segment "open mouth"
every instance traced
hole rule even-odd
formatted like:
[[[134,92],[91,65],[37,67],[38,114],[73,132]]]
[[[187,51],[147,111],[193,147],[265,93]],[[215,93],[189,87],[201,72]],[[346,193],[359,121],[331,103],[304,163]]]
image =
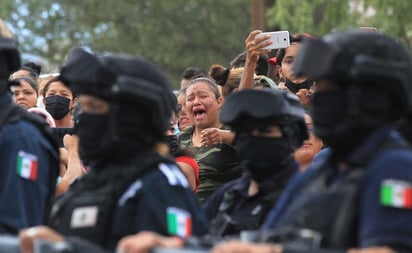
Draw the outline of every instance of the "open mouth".
[[[193,112],[195,120],[199,120],[204,118],[206,115],[206,111],[202,109],[198,109],[200,110],[196,110]]]

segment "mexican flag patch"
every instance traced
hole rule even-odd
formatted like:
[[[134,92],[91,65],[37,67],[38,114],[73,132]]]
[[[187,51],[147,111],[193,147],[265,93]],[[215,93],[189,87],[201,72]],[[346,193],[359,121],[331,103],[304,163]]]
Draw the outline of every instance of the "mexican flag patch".
[[[412,209],[412,184],[409,182],[397,179],[386,179],[381,182],[380,195],[380,203],[384,206],[406,209]]]
[[[17,162],[17,174],[22,177],[33,181],[37,179],[38,167],[38,161],[37,156],[34,155],[23,151],[19,151],[18,153]]]
[[[174,235],[185,238],[190,237],[192,233],[192,225],[191,214],[185,210],[175,207],[168,207],[166,211],[167,211],[167,225],[168,233],[172,235]]]

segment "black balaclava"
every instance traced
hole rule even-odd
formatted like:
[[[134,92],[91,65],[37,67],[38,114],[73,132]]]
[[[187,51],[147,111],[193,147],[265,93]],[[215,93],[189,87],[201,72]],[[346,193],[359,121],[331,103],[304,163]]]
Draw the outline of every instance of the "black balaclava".
[[[247,135],[249,136],[242,136],[236,137],[234,144],[238,158],[243,169],[249,172],[254,181],[261,182],[271,177],[276,171],[280,171],[290,166],[290,160],[292,152],[289,141],[285,138],[279,138],[256,136]]]
[[[353,132],[354,129],[350,129],[348,125],[342,126],[346,123],[347,117],[347,109],[348,99],[344,91],[335,90],[329,91],[315,92],[312,99],[312,103],[310,109],[313,122],[315,126],[314,133],[324,141],[326,145],[332,148],[339,157],[345,157],[350,150],[355,146],[360,138],[360,132]]]
[[[108,135],[109,129],[109,114],[100,114],[80,113],[78,117],[78,123],[76,127],[76,133],[79,137],[79,154],[84,164],[93,166],[98,161],[106,156],[110,158],[112,149],[110,144],[104,136]]]
[[[76,130],[79,137],[79,154],[85,162],[95,166],[98,161],[100,166],[100,164],[106,162],[126,163],[136,154],[150,150],[157,139],[155,131],[151,131],[148,116],[143,112],[137,112],[133,109],[127,106],[121,105],[111,104],[108,113],[102,114],[92,114],[83,112],[78,115],[78,123]]]
[[[234,144],[238,158],[241,164],[242,168],[249,172],[252,178],[260,183],[266,179],[269,179],[293,168],[293,160],[292,158],[293,150],[301,146],[304,140],[308,138],[308,134],[306,125],[304,121],[304,110],[297,97],[289,91],[285,91],[272,89],[250,89],[235,93],[228,97],[223,106],[221,111],[220,118],[222,122],[230,126],[236,134]],[[269,137],[252,135],[256,129],[263,133],[269,128],[275,126],[279,127],[282,133],[282,137]]]

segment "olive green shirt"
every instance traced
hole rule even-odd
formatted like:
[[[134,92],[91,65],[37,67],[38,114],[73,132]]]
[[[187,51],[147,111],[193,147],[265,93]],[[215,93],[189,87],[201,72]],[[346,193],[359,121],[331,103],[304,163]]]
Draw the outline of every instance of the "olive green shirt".
[[[192,149],[195,153],[195,159],[199,165],[199,171],[200,185],[197,192],[198,199],[203,204],[211,194],[218,188],[224,184],[241,176],[242,172],[235,150],[232,146],[223,143],[210,146],[194,147],[192,141],[192,137],[194,130],[193,126],[187,129],[179,136],[180,144],[184,147]],[[219,129],[226,130],[230,130],[229,126],[223,126]]]

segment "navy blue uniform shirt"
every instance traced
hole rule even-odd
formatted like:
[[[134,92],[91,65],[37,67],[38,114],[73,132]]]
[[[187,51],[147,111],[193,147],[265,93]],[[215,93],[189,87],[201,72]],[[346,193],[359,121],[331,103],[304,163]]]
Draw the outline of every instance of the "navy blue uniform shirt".
[[[369,162],[361,182],[359,203],[353,203],[358,206],[356,215],[358,219],[357,225],[352,233],[356,235],[357,245],[351,246],[362,247],[384,245],[397,245],[412,249],[412,206],[408,206],[408,196],[402,204],[402,191],[408,191],[412,183],[412,153],[410,149],[400,146],[407,146],[406,140],[395,130],[395,126],[389,126],[376,130],[350,158],[350,161],[359,161],[376,152],[381,142],[390,140],[393,145],[385,148]],[[316,174],[319,167],[315,166],[310,168],[305,172],[298,175],[291,181],[278,203],[271,211],[262,227],[264,229],[278,229],[285,225],[284,218],[299,213],[299,207],[294,203],[309,201],[312,195],[302,190],[304,185],[309,185],[314,180],[312,176]],[[325,165],[327,170],[332,170],[327,156],[318,161]],[[343,173],[339,173],[331,184],[337,183],[344,178]],[[312,219],[322,220],[322,213]],[[324,210],[328,209],[326,204]]]
[[[154,231],[160,234],[178,236],[184,238],[194,235],[204,235],[208,230],[208,224],[204,213],[196,197],[190,188],[186,178],[176,165],[167,164],[161,163],[159,168],[148,173],[133,183],[120,198],[114,214],[112,231],[110,233],[116,234],[128,227],[133,226],[134,233],[145,230]],[[174,220],[178,223],[173,224]]]
[[[259,228],[269,210],[277,200],[291,178],[297,171],[297,163],[291,161],[289,168],[286,168],[272,175],[259,184],[259,192],[252,196],[248,195],[249,186],[251,182],[251,177],[249,173],[246,173],[240,178],[227,183],[218,189],[208,200],[204,206],[208,220],[212,221],[216,218],[220,211],[219,208],[223,201],[226,192],[231,191],[234,193],[233,207],[230,208],[227,213],[236,224],[234,227],[228,230],[228,234],[237,234],[244,230],[255,230]]]
[[[68,191],[55,203],[52,209],[52,218],[50,222],[55,230],[66,236],[75,236],[94,243],[107,249],[114,250],[119,240],[128,235],[136,234],[141,231],[153,231],[163,235],[187,238],[193,235],[205,235],[208,230],[208,224],[204,213],[194,193],[190,188],[186,178],[176,164],[158,163],[147,172],[128,183],[125,189],[114,199],[111,192],[102,189],[109,189],[113,182],[109,180],[102,183],[97,183],[96,187],[84,188],[77,192],[76,188],[82,179],[72,184]],[[96,183],[91,177],[87,183],[92,185]],[[70,194],[75,192],[79,193],[70,198]],[[54,208],[60,204],[60,211]]]
[[[59,155],[49,142],[33,124],[24,120],[19,120],[12,123],[6,123],[0,130],[0,233],[8,233],[15,234],[22,228],[38,225],[43,223],[47,210],[47,201],[49,196],[51,172],[53,170],[58,170]],[[11,102],[9,97],[3,96],[0,100],[2,105]]]

